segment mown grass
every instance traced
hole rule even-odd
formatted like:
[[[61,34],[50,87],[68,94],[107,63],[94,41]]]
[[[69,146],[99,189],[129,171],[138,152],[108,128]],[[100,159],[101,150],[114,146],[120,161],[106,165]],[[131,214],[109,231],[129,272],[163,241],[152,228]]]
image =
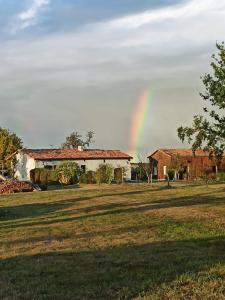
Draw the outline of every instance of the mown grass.
[[[0,299],[42,300],[47,299],[55,300],[88,299],[136,299],[140,300],[157,299],[225,299],[225,189],[224,185],[200,186],[175,186],[171,189],[167,189],[161,184],[156,184],[152,187],[142,184],[137,185],[87,186],[71,189],[4,196],[0,198]]]

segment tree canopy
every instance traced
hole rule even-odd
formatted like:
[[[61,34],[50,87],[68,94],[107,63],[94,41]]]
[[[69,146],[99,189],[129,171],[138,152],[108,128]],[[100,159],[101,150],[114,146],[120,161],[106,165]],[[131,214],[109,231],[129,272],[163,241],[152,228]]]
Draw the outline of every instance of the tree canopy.
[[[204,115],[194,115],[193,124],[189,127],[184,127],[182,126],[178,128],[178,136],[182,141],[186,140],[193,145],[192,146],[193,151],[201,148],[209,152],[210,156],[215,157],[217,161],[221,161],[225,148],[225,50],[224,43],[216,44],[218,53],[212,55],[212,60],[211,64],[212,70],[212,74],[206,74],[201,78],[205,87],[205,92],[199,94],[205,102],[206,100],[206,105],[203,107]]]
[[[14,133],[5,128],[0,127],[0,158],[1,160],[5,160],[6,157],[12,154],[17,151],[17,150],[22,148],[23,144],[21,139]],[[7,164],[8,168],[9,166],[9,161]]]
[[[93,141],[94,135],[94,131],[88,131],[85,137],[84,138],[77,132],[73,132],[68,136],[67,136],[65,141],[62,145],[62,148],[65,149],[77,149],[79,145],[85,148],[88,148]]]

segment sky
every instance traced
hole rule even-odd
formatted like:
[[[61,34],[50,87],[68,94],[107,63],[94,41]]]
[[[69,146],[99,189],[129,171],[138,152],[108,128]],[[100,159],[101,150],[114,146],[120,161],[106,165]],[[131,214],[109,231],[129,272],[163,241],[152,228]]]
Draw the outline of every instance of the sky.
[[[225,0],[219,0],[62,0],[0,0],[0,126],[8,128],[16,133],[24,140],[24,146],[29,148],[58,147],[73,130],[84,134],[89,130],[95,130],[95,139],[94,148],[130,150],[132,120],[135,118],[137,104],[144,91],[148,90],[150,95],[149,109],[145,114],[145,123],[143,127],[142,138],[138,151],[148,154],[158,148],[186,147],[177,138],[177,127],[181,125],[190,125],[193,115],[201,112],[203,102],[198,92],[205,91],[200,77],[210,70],[211,55],[216,50],[215,43],[225,41]]]

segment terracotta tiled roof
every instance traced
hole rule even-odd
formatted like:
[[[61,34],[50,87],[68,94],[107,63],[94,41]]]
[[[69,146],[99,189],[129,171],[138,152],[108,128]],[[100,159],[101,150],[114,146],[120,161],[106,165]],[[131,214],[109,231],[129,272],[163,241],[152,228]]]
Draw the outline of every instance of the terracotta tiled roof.
[[[22,152],[37,160],[63,160],[78,159],[76,160],[83,159],[131,159],[133,158],[129,155],[120,151],[121,150],[85,150],[81,151],[74,149],[23,149]]]
[[[158,151],[161,151],[165,153],[170,156],[177,155],[181,157],[193,157],[195,155],[197,157],[208,157],[209,155],[209,153],[203,150],[196,150],[194,154],[192,149],[159,149],[149,156],[150,157]]]
[[[177,155],[183,157],[193,156],[194,155],[199,157],[200,156],[202,157],[209,156],[209,153],[205,151],[201,150],[196,150],[193,154],[193,150],[191,149],[159,149],[162,151],[170,155]]]

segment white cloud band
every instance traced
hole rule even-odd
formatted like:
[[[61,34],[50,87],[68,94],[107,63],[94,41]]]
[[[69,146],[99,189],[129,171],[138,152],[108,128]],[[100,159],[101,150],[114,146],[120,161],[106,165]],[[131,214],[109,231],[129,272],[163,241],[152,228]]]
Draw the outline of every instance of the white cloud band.
[[[37,23],[37,18],[40,11],[42,9],[46,6],[50,4],[50,0],[33,0],[31,4],[28,8],[17,15],[15,19],[16,20],[14,23],[12,30],[13,33],[15,33],[19,31],[34,25]]]

